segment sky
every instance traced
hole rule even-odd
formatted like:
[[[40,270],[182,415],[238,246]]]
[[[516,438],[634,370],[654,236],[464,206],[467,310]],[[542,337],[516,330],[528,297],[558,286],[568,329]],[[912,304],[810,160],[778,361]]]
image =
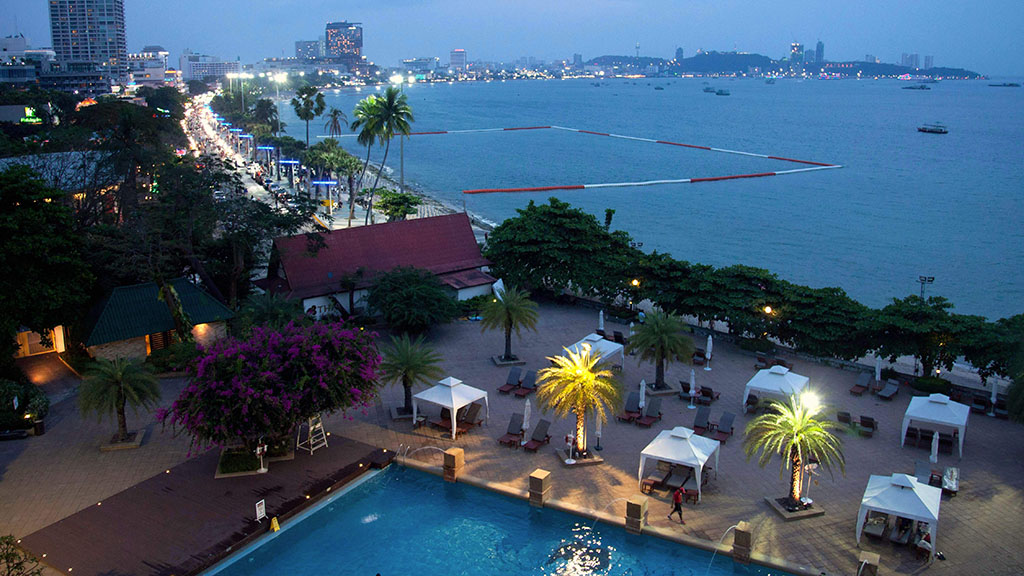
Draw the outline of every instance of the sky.
[[[364,55],[379,65],[397,65],[403,57],[437,57],[446,63],[451,48],[466,48],[470,60],[509,61],[527,55],[546,60],[571,59],[573,53],[582,53],[585,59],[607,54],[634,54],[637,42],[643,56],[673,57],[678,46],[690,57],[699,49],[747,51],[781,59],[793,41],[812,46],[819,40],[824,41],[826,60],[860,60],[870,53],[885,62],[897,62],[903,52],[934,56],[935,66],[961,67],[992,76],[1024,75],[1024,41],[1019,40],[1024,24],[1024,3],[1019,0],[831,0],[770,2],[763,0],[409,0],[177,0],[125,0],[128,50],[137,51],[147,44],[161,45],[171,52],[173,63],[183,49],[251,63],[265,57],[294,56],[294,40],[319,38],[327,21],[343,20],[361,22],[364,28]],[[50,46],[48,3],[43,0],[0,0],[0,34],[24,33],[34,47]]]

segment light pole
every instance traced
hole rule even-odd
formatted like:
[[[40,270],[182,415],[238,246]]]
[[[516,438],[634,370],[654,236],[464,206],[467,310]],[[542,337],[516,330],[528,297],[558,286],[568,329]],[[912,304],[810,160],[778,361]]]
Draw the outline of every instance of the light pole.
[[[240,84],[241,90],[241,111],[243,115],[245,112],[245,105],[244,101],[245,93],[245,79],[250,79],[254,78],[254,75],[250,73],[239,73],[237,77],[241,80]]]
[[[400,134],[400,191],[404,193],[404,137]],[[405,79],[401,74],[397,74],[389,78],[393,84],[397,84],[403,94],[404,94],[404,85]]]
[[[926,285],[934,283],[935,277],[931,276],[926,276],[922,275],[918,277],[921,285],[920,290],[920,296],[923,301],[925,294],[925,289]]]
[[[279,89],[280,84],[287,81],[287,73],[282,72],[277,74],[272,77],[275,87],[275,91],[276,99],[278,102],[280,100]],[[275,135],[280,132],[281,128],[280,123],[280,119],[279,115],[280,111],[278,109],[277,122],[277,127]],[[278,106],[276,101],[274,106]]]

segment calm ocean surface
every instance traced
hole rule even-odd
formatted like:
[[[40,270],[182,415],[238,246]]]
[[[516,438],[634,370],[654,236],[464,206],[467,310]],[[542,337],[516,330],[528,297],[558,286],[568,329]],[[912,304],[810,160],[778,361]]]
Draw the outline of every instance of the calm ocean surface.
[[[604,208],[616,209],[613,228],[627,230],[647,251],[659,250],[681,259],[720,266],[743,264],[766,268],[791,281],[812,286],[838,286],[871,307],[919,291],[918,275],[935,276],[927,294],[951,298],[958,312],[998,318],[1024,312],[1024,89],[987,87],[988,81],[938,83],[929,91],[902,90],[900,81],[815,81],[707,80],[713,87],[730,89],[729,98],[703,93],[703,79],[603,80],[597,88],[591,80],[541,81],[414,85],[405,88],[416,117],[414,131],[555,125],[839,164],[842,169],[737,181],[546,193],[462,195],[462,189],[560,185],[696,177],[794,169],[797,164],[552,130],[412,137],[405,145],[405,181],[444,201],[499,223],[532,200],[542,203],[552,194],[603,219]],[[349,113],[357,101],[374,90],[326,92],[328,103]],[[281,106],[288,133],[302,140],[305,128],[288,106]],[[950,129],[948,136],[917,133],[917,125],[939,121]],[[387,163],[398,177],[399,147],[395,140]],[[360,159],[366,155],[350,137],[341,142]],[[323,119],[310,123],[311,134],[323,133]]]

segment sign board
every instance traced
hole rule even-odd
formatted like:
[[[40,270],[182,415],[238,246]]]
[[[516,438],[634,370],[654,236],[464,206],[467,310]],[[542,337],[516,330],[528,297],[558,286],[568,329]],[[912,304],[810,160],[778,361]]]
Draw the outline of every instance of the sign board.
[[[266,518],[265,500],[261,500],[256,503],[255,509],[256,507],[256,521],[258,522]]]

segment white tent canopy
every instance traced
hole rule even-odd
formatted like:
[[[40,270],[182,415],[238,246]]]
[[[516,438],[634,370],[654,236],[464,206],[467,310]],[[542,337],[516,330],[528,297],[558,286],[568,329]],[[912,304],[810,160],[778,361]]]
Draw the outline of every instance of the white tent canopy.
[[[619,355],[620,363],[624,363],[624,353],[622,345],[606,339],[596,333],[592,333],[577,342],[566,348],[575,353],[579,353],[583,345],[590,344],[592,354],[599,354],[605,360],[611,360],[613,356]]]
[[[959,455],[962,457],[966,426],[970,410],[969,406],[951,400],[943,394],[932,394],[927,397],[913,397],[906,411],[902,424],[901,447],[905,441],[907,430],[912,421],[955,428],[959,431]]]
[[[858,522],[856,530],[856,539],[859,546],[868,511],[874,511],[928,523],[933,554],[936,546],[937,526],[942,489],[918,482],[916,478],[905,474],[893,474],[889,476],[872,475],[869,479],[858,515]]]
[[[759,370],[748,382],[741,399],[744,406],[748,396],[753,393],[759,396],[766,395],[774,396],[785,400],[791,395],[799,395],[809,382],[809,378],[789,371],[785,366],[773,366],[772,368]]]
[[[638,474],[638,481],[642,481],[645,464],[648,458],[666,461],[691,467],[695,469],[698,488],[698,500],[700,499],[702,472],[707,461],[714,455],[714,467],[717,472],[720,448],[720,442],[696,434],[691,429],[680,426],[672,429],[661,431],[655,439],[643,449],[640,459]]]
[[[413,396],[413,422],[416,422],[419,401],[429,402],[449,409],[452,421],[451,433],[453,440],[456,436],[457,426],[457,410],[483,398],[485,407],[485,419],[489,418],[489,405],[487,392],[471,386],[463,384],[461,380],[451,377],[447,377],[434,386]]]

